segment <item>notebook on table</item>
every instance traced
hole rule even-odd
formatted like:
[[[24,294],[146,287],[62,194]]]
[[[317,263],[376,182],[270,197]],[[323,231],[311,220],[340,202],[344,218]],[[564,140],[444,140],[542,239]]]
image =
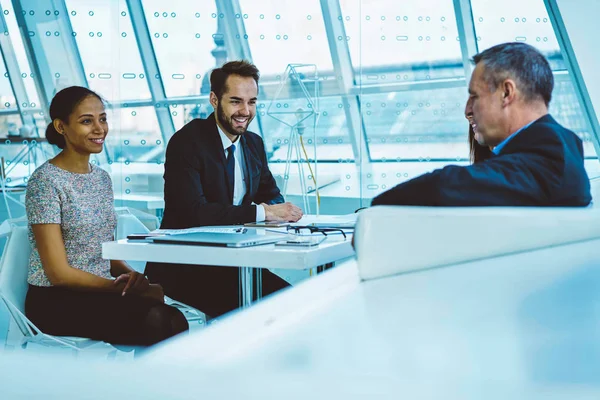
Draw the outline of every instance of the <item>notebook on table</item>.
[[[280,234],[269,235],[249,233],[242,234],[236,233],[223,233],[201,232],[173,235],[154,237],[150,239],[155,243],[172,244],[195,245],[207,246],[230,247],[236,248],[254,246],[274,243],[279,241],[286,240],[287,237]]]

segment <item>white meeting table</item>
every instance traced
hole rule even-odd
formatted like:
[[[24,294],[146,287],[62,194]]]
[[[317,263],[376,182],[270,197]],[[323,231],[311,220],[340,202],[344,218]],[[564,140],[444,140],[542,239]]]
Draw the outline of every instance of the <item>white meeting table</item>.
[[[199,265],[200,269],[203,265],[229,267],[240,267],[241,305],[246,307],[252,304],[253,290],[252,268],[257,268],[256,285],[259,299],[262,291],[261,269],[266,268],[301,270],[310,269],[340,261],[354,255],[354,251],[351,245],[351,234],[347,234],[347,240],[341,234],[329,234],[326,240],[317,246],[311,247],[298,247],[276,246],[272,244],[241,248],[171,244],[161,244],[135,241],[121,240],[103,243],[102,248],[102,255],[104,259],[117,259],[131,261],[157,262]],[[282,235],[282,240],[286,237]]]

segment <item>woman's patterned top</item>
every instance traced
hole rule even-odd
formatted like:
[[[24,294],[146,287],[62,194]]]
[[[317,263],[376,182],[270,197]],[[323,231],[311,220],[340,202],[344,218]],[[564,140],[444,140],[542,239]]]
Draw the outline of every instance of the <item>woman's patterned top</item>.
[[[32,247],[32,251],[29,262],[28,283],[38,286],[52,286],[44,271],[31,226],[37,224],[60,224],[69,266],[106,278],[110,278],[110,261],[102,259],[101,248],[103,242],[114,240],[114,232],[117,224],[111,178],[107,172],[98,167],[91,165],[91,171],[86,174],[73,173],[62,169],[47,161],[32,174],[28,182],[26,194],[26,210],[29,227],[29,240]]]

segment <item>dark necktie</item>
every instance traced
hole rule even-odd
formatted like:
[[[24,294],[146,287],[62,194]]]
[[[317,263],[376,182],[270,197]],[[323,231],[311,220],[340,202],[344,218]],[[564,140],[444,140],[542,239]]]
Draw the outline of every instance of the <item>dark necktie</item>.
[[[234,154],[235,150],[235,145],[233,144],[227,148],[228,153],[226,161],[226,165],[229,183],[231,190],[231,195],[233,200],[234,185],[235,183],[235,158]]]

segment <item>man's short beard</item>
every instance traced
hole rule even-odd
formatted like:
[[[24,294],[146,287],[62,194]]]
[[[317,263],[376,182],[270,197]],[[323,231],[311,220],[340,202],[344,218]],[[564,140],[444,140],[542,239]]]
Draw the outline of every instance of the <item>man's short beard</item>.
[[[226,116],[225,115],[220,102],[219,103],[217,107],[217,119],[223,129],[228,133],[232,135],[239,136],[243,135],[247,130],[247,127],[241,132],[236,131],[233,127],[231,123],[228,121]]]

